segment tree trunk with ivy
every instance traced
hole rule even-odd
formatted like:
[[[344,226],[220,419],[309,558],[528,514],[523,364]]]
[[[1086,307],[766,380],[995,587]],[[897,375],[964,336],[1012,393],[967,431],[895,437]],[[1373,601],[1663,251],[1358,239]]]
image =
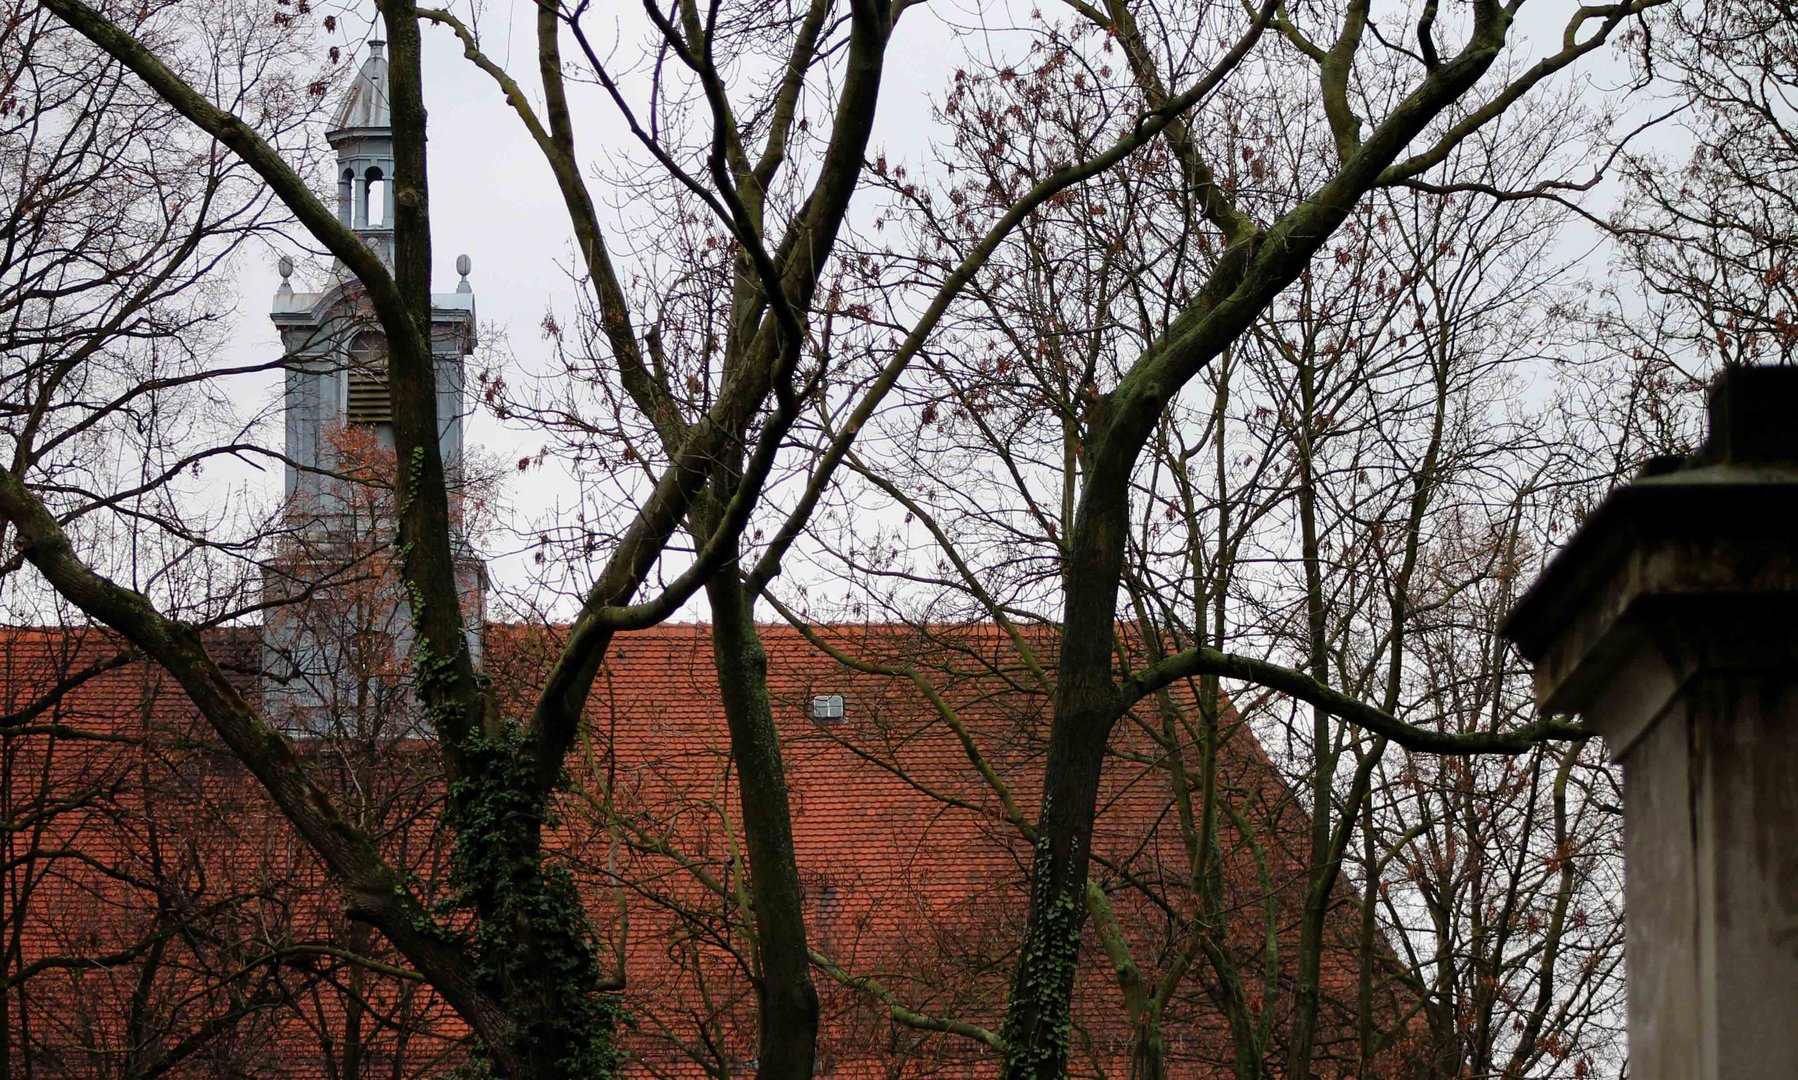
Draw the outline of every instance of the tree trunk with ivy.
[[[1219,180],[1202,144],[1183,125],[1170,133],[1195,205],[1222,252],[1202,287],[1091,409],[1082,459],[1085,467],[1063,575],[1064,626],[1026,934],[1014,972],[1005,1028],[1007,1080],[1054,1080],[1067,1073],[1073,976],[1085,910],[1082,904],[1104,750],[1116,720],[1129,703],[1114,672],[1115,635],[1132,485],[1139,459],[1160,418],[1186,385],[1234,342],[1301,273],[1368,191],[1418,179],[1534,85],[1594,49],[1654,4],[1651,0],[1576,13],[1562,49],[1482,102],[1473,96],[1510,37],[1513,11],[1491,0],[1472,4],[1464,42],[1452,56],[1436,56],[1433,5],[1414,28],[1428,50],[1424,71],[1384,116],[1364,122],[1348,90],[1369,17],[1369,4],[1349,4],[1326,47],[1291,23],[1285,9],[1266,6],[1244,40],[1251,47],[1265,28],[1316,62],[1320,107],[1336,144],[1337,160],[1330,174],[1290,210],[1264,226]],[[1149,105],[1168,96],[1147,55],[1132,47],[1135,25],[1119,13],[1080,9],[1123,42]],[[1167,661],[1187,675],[1228,673],[1224,661],[1201,648]],[[1472,116],[1426,137],[1442,115],[1464,106]],[[1243,54],[1225,49],[1216,70],[1228,72]],[[1299,681],[1323,688],[1316,675],[1294,672]]]
[[[468,1024],[483,1068],[502,1076],[552,1080],[610,1075],[617,1068],[616,1009],[576,884],[544,844],[567,755],[580,737],[583,711],[612,638],[666,619],[704,587],[727,616],[716,653],[740,768],[761,954],[763,1076],[797,1079],[811,1075],[817,1023],[782,774],[751,603],[756,589],[740,581],[736,545],[808,390],[797,371],[816,292],[863,170],[895,9],[880,0],[855,0],[841,23],[824,0],[804,10],[790,62],[770,92],[773,121],[756,155],[740,139],[706,25],[681,13],[655,30],[697,69],[729,160],[718,160],[702,203],[718,214],[737,246],[721,383],[715,400],[684,412],[672,399],[684,390],[646,358],[657,333],[637,334],[575,152],[561,45],[572,35],[591,71],[604,73],[604,60],[589,48],[579,14],[544,7],[537,15],[541,114],[453,13],[385,0],[395,172],[393,267],[387,267],[317,199],[289,162],[244,121],[187,84],[159,54],[80,0],[51,0],[53,13],[126,65],[171,107],[250,166],[304,227],[359,281],[368,312],[385,334],[393,411],[398,572],[410,608],[414,693],[438,743],[448,787],[444,820],[454,835],[451,881],[458,913],[445,921],[425,907],[365,833],[309,777],[295,750],[234,687],[188,627],[84,565],[53,516],[17,476],[0,474],[0,514],[17,529],[26,556],[62,595],[121,632],[172,673],[325,864],[354,917],[379,930]],[[660,479],[585,595],[527,716],[504,717],[473,664],[454,571],[450,499],[441,452],[430,326],[430,235],[420,41],[423,20],[455,31],[474,65],[495,80],[539,147],[564,197],[618,379],[662,437]],[[793,200],[783,234],[770,228],[771,186],[809,121],[798,111],[813,76],[823,69],[838,73],[836,112],[815,171],[786,170],[811,187]],[[680,529],[694,533],[701,557],[660,594],[633,604]],[[711,516],[695,510],[711,486],[728,492]],[[759,564],[760,583],[779,571],[779,550]],[[802,509],[783,531],[785,548],[805,523]],[[774,20],[762,32],[787,37],[795,25]],[[844,29],[847,48],[819,42]],[[669,159],[670,180],[689,178]]]

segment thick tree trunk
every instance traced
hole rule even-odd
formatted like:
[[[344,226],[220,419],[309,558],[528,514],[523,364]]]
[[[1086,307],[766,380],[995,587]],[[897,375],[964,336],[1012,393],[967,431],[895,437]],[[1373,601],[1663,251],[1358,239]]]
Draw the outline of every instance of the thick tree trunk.
[[[811,979],[801,890],[796,862],[783,760],[767,689],[767,656],[754,624],[753,603],[740,578],[734,558],[706,583],[714,619],[713,642],[714,658],[737,771],[760,967],[757,987],[760,1021],[757,1076],[762,1080],[809,1080],[813,1073],[819,1013],[819,997]]]
[[[1167,1074],[1166,1057],[1166,1047],[1159,1015],[1151,1013],[1138,1018],[1133,1035],[1133,1041],[1130,1080],[1166,1080]]]
[[[1127,490],[1126,481],[1134,455],[1126,455],[1112,476],[1092,475],[1080,504],[1064,584],[1067,603],[1033,870],[1030,915],[1012,986],[1004,1032],[1007,1054],[1003,1074],[1008,1080],[1065,1076],[1071,1026],[1071,997],[1085,912],[1084,896],[1099,786],[1109,734],[1121,710],[1113,673],[1117,600],[1127,526]]]
[[[1030,917],[1012,987],[1004,1036],[1007,1047],[1004,1075],[1008,1080],[1051,1079],[1065,1075],[1071,1025],[1070,1003],[1085,912],[1082,904],[1104,750],[1114,714],[1108,696],[1059,708],[1046,768],[1043,809],[1033,867]]]

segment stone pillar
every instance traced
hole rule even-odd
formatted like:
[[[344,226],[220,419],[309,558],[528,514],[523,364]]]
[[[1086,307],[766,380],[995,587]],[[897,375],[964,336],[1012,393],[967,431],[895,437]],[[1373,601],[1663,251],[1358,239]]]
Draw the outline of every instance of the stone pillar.
[[[1513,610],[1502,631],[1532,664],[1539,705],[1544,714],[1578,714],[1603,737],[1623,772],[1630,1072],[1638,1080],[1787,1080],[1798,1075],[1798,367],[1729,370],[1711,388],[1709,440],[1691,459],[1658,459],[1601,504]]]

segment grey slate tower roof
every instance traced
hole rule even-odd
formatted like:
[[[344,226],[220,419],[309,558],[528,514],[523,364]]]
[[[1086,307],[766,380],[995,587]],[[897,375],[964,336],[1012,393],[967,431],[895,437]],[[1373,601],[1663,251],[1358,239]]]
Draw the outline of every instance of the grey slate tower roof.
[[[384,55],[384,40],[370,40],[369,52],[340,108],[333,127],[332,132],[362,128],[391,128],[388,63]]]

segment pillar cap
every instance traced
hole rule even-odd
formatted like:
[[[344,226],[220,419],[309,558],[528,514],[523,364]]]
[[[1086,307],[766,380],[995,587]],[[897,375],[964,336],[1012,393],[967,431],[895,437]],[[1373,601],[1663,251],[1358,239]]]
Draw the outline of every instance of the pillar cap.
[[[1534,666],[1539,706],[1544,713],[1580,712],[1603,692],[1624,658],[1655,636],[1699,635],[1705,625],[1776,629],[1775,638],[1787,640],[1798,621],[1798,367],[1738,367],[1725,370],[1711,385],[1708,401],[1709,436],[1693,456],[1650,459],[1636,479],[1607,496],[1513,608],[1499,629]]]

